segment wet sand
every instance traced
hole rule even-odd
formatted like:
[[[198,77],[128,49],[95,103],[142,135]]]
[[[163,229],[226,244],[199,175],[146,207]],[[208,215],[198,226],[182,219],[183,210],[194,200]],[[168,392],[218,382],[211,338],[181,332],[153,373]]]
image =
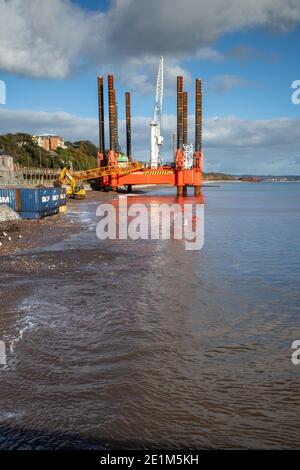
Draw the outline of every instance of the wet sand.
[[[42,277],[55,276],[58,272],[62,275],[68,272],[71,265],[74,269],[74,256],[67,252],[64,257],[60,253],[30,254],[37,249],[45,249],[49,246],[67,239],[85,229],[85,225],[65,214],[58,214],[39,220],[23,220],[4,222],[0,223],[0,263],[1,280],[0,287],[0,298],[5,304],[6,309],[21,302],[32,289],[34,279],[38,280]],[[113,199],[117,197],[115,193],[108,193],[88,191],[86,201],[100,202]],[[68,213],[81,206],[82,200],[68,199]],[[80,255],[77,264],[85,262],[87,258],[80,260]],[[89,255],[92,259],[94,255],[92,251]],[[0,306],[0,317],[1,315],[1,304]]]
[[[39,220],[24,220],[4,222],[0,222],[0,242],[3,244],[0,247],[0,262],[2,266],[3,257],[27,250],[50,245],[58,241],[66,239],[71,235],[80,231],[83,227],[78,223],[69,218],[64,214],[58,214]],[[106,193],[94,191],[88,191],[86,201],[99,201],[99,203],[106,200],[110,200],[116,197],[116,193]],[[82,204],[81,200],[68,199],[68,209],[69,211]],[[7,240],[10,236],[11,241]]]

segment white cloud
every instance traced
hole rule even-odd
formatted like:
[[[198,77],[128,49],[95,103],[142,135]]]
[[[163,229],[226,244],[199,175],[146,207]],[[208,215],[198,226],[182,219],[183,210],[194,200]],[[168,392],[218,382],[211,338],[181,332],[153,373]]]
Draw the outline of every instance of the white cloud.
[[[253,0],[245,2],[238,0],[127,0],[111,0],[109,10],[90,13],[76,6],[69,0],[53,0],[49,1],[31,0],[0,0],[0,70],[38,77],[62,79],[79,67],[92,65],[105,73],[109,71],[118,72],[118,79],[125,81],[128,87],[142,94],[152,94],[159,56],[165,54],[166,88],[171,84],[173,91],[176,75],[184,75],[186,87],[191,83],[191,77],[184,64],[190,59],[221,61],[227,58],[213,47],[214,41],[225,34],[257,27],[285,30],[300,22],[300,0]],[[235,172],[264,173],[299,173],[299,155],[295,142],[300,141],[299,119],[245,120],[234,117],[206,119],[204,127],[204,136],[207,170]],[[18,110],[0,109],[1,133],[25,131],[32,133],[51,132],[62,134],[68,139],[75,140],[88,138],[97,144],[97,119],[81,117],[62,112],[53,113]],[[149,117],[135,117],[132,124],[134,151],[136,158],[147,160],[149,153]],[[215,77],[213,84],[215,91],[224,92],[236,86],[249,86],[247,82],[234,75]],[[172,156],[172,134],[176,128],[176,116],[164,116],[163,130],[166,141],[164,154]],[[243,61],[254,55],[252,50],[240,47],[230,52],[231,56]],[[120,135],[124,137],[124,122],[120,121]],[[193,122],[190,118],[191,137]]]
[[[255,83],[248,80],[243,79],[235,75],[226,74],[228,75],[217,76],[215,77],[208,83],[207,88],[217,93],[224,93],[236,87],[240,87],[244,88],[246,87],[253,86]]]
[[[203,138],[205,154],[205,171],[222,171],[235,173],[270,174],[300,174],[300,161],[297,143],[300,139],[300,120],[287,118],[264,120],[246,120],[235,117],[217,117],[205,119]],[[61,134],[68,140],[89,139],[97,144],[98,138],[98,123],[96,118],[86,118],[62,112],[40,112],[25,110],[16,110],[0,109],[0,119],[3,132],[18,132],[41,133],[48,132]],[[147,161],[149,157],[150,126],[148,117],[140,116],[134,118],[132,123],[133,153],[135,158]],[[163,133],[165,137],[164,156],[167,161],[172,160],[172,135],[176,128],[176,117],[172,115],[164,115]],[[121,143],[124,147],[125,122],[121,119],[120,124]],[[193,119],[192,116],[189,120],[189,140],[193,141]]]
[[[223,54],[217,50],[213,48],[209,47],[200,47],[195,53],[193,56],[194,59],[203,60],[211,60],[217,62],[223,61],[225,58]]]
[[[27,110],[20,110],[0,109],[1,130],[3,134],[21,132],[36,134],[43,133],[55,133],[62,135],[71,140],[90,139],[96,143],[98,130],[97,125],[97,118],[84,118],[64,112],[47,112]]]
[[[300,21],[300,5],[298,0],[253,0],[249,1],[231,0],[151,0],[113,0],[113,6],[107,16],[111,26],[109,33],[109,39],[113,49],[117,50],[120,46],[133,56],[140,53],[157,54],[163,53],[175,56],[193,52],[217,39],[221,35],[258,26],[285,29]],[[120,34],[120,30],[126,32],[124,35]]]
[[[118,78],[125,83],[128,88],[143,95],[154,94],[155,82],[158,68],[159,60],[158,56],[145,56],[140,58],[130,58],[125,63],[115,64],[111,64],[106,69],[117,73]],[[164,62],[164,87],[167,93],[173,93],[176,89],[176,79],[178,75],[184,76],[185,82],[185,86],[191,85],[192,79],[190,72],[179,65],[175,59],[167,58]]]
[[[242,44],[239,45],[234,47],[229,50],[227,54],[228,57],[231,58],[238,60],[240,63],[244,63],[249,61],[252,60],[258,60],[262,59],[263,55],[262,54],[259,50],[254,48],[254,47]]]
[[[53,0],[49,1],[31,0],[0,0],[0,69],[3,70],[37,77],[56,78],[60,79],[66,77],[72,68],[76,66],[80,61],[90,33],[96,20],[101,20],[101,15],[92,17],[73,5],[69,0]]]
[[[255,150],[260,149],[268,149],[273,151],[271,152],[281,151],[285,148],[296,148],[295,142],[299,141],[300,137],[300,119],[283,118],[264,120],[248,120],[235,117],[216,117],[205,120],[205,132],[204,137],[207,147],[233,149],[251,149]]]
[[[75,67],[90,64],[103,67],[109,65],[121,66],[142,89],[147,87],[150,64],[162,53],[170,59],[170,75],[175,72],[182,62],[190,58],[222,60],[222,55],[210,46],[216,39],[225,34],[257,27],[287,29],[300,21],[300,0],[254,0],[242,2],[235,0],[110,0],[110,7],[107,12],[91,12],[81,9],[69,0],[53,0],[49,1],[31,0],[0,0],[0,70],[9,71],[38,77],[65,78]],[[139,71],[144,60],[146,72]]]

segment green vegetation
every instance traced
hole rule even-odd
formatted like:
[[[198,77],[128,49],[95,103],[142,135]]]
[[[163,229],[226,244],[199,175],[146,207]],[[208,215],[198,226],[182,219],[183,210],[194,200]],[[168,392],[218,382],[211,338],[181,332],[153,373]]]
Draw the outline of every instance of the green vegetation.
[[[8,134],[0,136],[0,147],[4,147],[4,153],[10,155],[14,158],[14,162],[18,163],[22,166],[40,167],[40,158],[42,161],[42,165],[45,166],[47,156],[49,160],[48,164],[50,165],[50,161],[48,153],[39,147],[32,140],[32,136],[28,134],[22,133],[16,134]]]
[[[24,133],[11,134],[0,135],[0,148],[4,146],[4,153],[14,157],[14,162],[26,167],[36,167],[61,168],[66,165],[73,165],[74,170],[83,170],[97,167],[96,166],[97,147],[88,141],[81,141],[73,143],[66,142],[67,149],[58,148],[56,151],[46,151],[42,148],[32,141],[32,135]]]
[[[203,173],[203,179],[209,181],[213,181],[211,180],[218,181],[232,181],[236,179],[232,175],[221,173],[215,173],[212,172],[208,173]]]
[[[97,167],[97,159],[96,157],[98,149],[95,145],[88,141],[80,141],[74,143],[68,142],[66,143],[67,149],[58,148],[56,152],[58,156],[59,161],[61,162],[60,166],[67,166],[72,165],[74,170],[85,170]]]
[[[44,167],[56,169],[72,165],[74,170],[84,170],[97,167],[97,162],[96,156],[98,150],[96,146],[89,141],[65,142],[66,149],[59,148],[55,151],[46,151],[42,148],[32,141],[32,135],[23,133],[0,135],[0,148],[4,146],[4,153],[8,154],[14,157],[14,162],[26,167]],[[226,181],[232,181],[236,179],[231,175],[220,173],[211,173],[203,173],[203,179],[209,181],[213,180]]]

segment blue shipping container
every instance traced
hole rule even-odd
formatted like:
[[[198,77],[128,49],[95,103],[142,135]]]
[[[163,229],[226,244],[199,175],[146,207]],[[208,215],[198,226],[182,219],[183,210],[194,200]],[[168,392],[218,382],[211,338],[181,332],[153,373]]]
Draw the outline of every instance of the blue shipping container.
[[[55,188],[36,188],[6,189],[0,189],[0,203],[5,204],[17,212],[20,212],[21,218],[29,218],[36,219],[57,213],[60,206],[66,205],[67,201],[66,190],[65,188],[53,187]]]
[[[0,204],[5,204],[15,211],[19,210],[18,209],[17,204],[17,190],[15,189],[1,189],[0,187]]]
[[[57,205],[55,203],[55,207],[58,205],[58,206],[65,205],[67,202],[66,189],[64,188],[58,187],[55,187],[51,188],[52,193],[51,198],[52,196],[52,201],[53,203],[57,202]]]
[[[60,204],[58,205],[62,206],[67,204],[67,198],[66,189],[64,188],[58,188],[60,192]]]
[[[21,218],[24,219],[40,219],[48,216],[57,214],[59,211],[59,207],[51,209],[50,209],[43,211],[35,211],[28,212],[24,211],[20,213]]]
[[[59,207],[60,200],[60,196],[61,188],[42,188],[26,189],[20,189],[20,206],[21,212],[43,212],[47,210],[52,209]]]

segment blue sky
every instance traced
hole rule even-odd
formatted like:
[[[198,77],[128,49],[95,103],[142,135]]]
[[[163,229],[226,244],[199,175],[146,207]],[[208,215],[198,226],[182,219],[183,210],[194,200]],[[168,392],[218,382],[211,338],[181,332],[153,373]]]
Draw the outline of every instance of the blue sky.
[[[124,91],[132,91],[133,131],[133,147],[137,157],[147,160],[149,152],[149,122],[152,112],[156,76],[160,53],[165,57],[164,137],[166,142],[164,152],[166,160],[170,160],[172,133],[176,126],[176,76],[183,73],[190,98],[190,140],[193,141],[194,78],[203,78],[204,106],[204,139],[206,170],[237,173],[280,174],[300,174],[300,107],[291,103],[291,83],[300,78],[298,62],[300,35],[300,1],[286,1],[255,0],[248,7],[235,0],[186,0],[184,13],[178,0],[139,0],[89,1],[45,0],[42,4],[36,0],[8,0],[0,0],[0,80],[5,81],[7,90],[6,105],[0,105],[0,133],[22,131],[33,132],[56,132],[71,140],[87,138],[97,143],[97,75],[114,72],[118,94],[121,135],[124,125]],[[36,13],[37,4],[49,21],[44,23],[40,20],[42,12]],[[234,14],[226,15],[225,4]]]

